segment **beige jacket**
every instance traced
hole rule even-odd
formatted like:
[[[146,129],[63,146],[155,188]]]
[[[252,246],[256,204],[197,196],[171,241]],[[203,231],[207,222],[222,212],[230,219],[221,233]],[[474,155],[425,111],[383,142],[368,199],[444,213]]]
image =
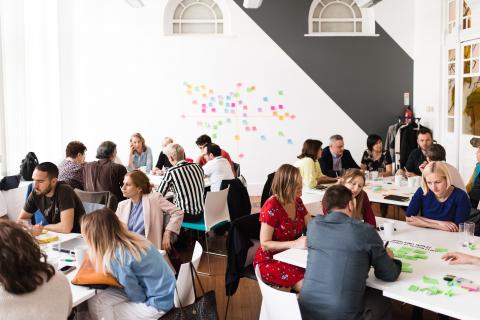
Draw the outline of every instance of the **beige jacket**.
[[[183,211],[167,200],[159,193],[153,192],[142,196],[142,201],[145,229],[145,235],[147,239],[155,245],[157,249],[161,249],[164,225],[166,224],[165,229],[179,235],[184,214]],[[128,224],[128,220],[131,208],[132,201],[129,199],[119,202],[116,212],[116,214],[123,223]],[[166,214],[170,215],[168,221],[164,221],[165,215]]]

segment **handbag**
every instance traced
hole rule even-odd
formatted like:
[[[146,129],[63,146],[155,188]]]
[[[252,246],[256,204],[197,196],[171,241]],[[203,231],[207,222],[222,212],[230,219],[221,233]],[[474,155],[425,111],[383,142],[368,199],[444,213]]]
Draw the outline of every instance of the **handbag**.
[[[180,308],[174,308],[161,317],[161,320],[217,320],[218,316],[216,302],[215,292],[211,290],[205,293],[197,272],[194,267],[190,261],[190,269],[195,297],[195,301],[193,304],[186,306],[182,306],[180,301]],[[201,296],[197,296],[195,284],[195,279],[193,275],[194,272],[200,286],[202,294]]]
[[[12,175],[14,176],[9,176],[3,177],[0,181],[0,190],[4,191],[12,189],[18,188],[20,182],[21,176],[19,175]]]
[[[87,254],[85,256],[82,263],[77,273],[73,279],[72,279],[71,283],[75,285],[86,286],[91,288],[100,289],[104,289],[110,286],[118,288],[124,288],[113,275],[101,273],[96,271]]]

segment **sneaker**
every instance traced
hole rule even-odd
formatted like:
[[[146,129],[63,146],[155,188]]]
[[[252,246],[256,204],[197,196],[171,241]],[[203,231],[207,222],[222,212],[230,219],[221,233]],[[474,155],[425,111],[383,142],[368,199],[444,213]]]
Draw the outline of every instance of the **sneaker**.
[[[472,146],[472,147],[476,148],[480,147],[480,138],[471,138],[470,143]]]

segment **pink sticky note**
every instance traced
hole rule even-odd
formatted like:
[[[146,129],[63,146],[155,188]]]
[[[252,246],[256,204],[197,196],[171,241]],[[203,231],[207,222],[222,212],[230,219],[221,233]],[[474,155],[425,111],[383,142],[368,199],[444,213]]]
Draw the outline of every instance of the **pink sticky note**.
[[[211,111],[212,112],[216,112],[216,108],[212,108]]]
[[[230,109],[230,113],[235,113],[235,110],[234,109]]]
[[[283,109],[283,105],[278,105],[278,107],[281,111]]]
[[[238,103],[240,105],[244,102],[241,100],[239,100]]]
[[[237,87],[241,87],[242,85],[242,83],[240,81],[238,84],[237,82]]]
[[[260,107],[258,108],[257,109],[258,112],[262,112],[264,110]]]
[[[246,105],[244,105],[243,108],[243,110],[248,110],[248,106]]]
[[[243,113],[243,117],[247,117],[249,115],[247,113]]]
[[[250,127],[248,126],[246,126],[245,129],[246,131],[250,131]]]
[[[235,107],[235,103],[233,101],[230,105],[231,107]]]
[[[243,153],[239,153],[241,154],[238,154],[239,159],[240,158],[244,158],[244,154]]]
[[[290,117],[291,119],[295,119],[296,117],[293,113]]]
[[[206,104],[202,104],[202,108],[206,108]]]
[[[192,103],[193,104],[197,104],[197,100],[193,100]]]
[[[202,109],[201,111],[202,113],[206,113],[206,109]]]
[[[182,114],[181,117],[183,119],[185,119],[186,115],[185,117],[185,114]]]
[[[256,126],[252,126],[251,130],[252,128],[252,131],[257,131],[257,130]]]
[[[271,106],[271,110],[275,110],[277,108],[275,106]]]

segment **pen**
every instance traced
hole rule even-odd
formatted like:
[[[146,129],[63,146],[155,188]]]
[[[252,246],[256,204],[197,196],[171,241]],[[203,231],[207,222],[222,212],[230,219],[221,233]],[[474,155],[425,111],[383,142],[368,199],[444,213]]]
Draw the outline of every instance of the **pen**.
[[[388,248],[387,247],[389,243],[389,241],[386,241],[385,246],[384,244],[384,248]]]
[[[67,262],[74,262],[77,260],[75,259],[70,259],[66,258],[68,259],[62,259],[62,261]]]

